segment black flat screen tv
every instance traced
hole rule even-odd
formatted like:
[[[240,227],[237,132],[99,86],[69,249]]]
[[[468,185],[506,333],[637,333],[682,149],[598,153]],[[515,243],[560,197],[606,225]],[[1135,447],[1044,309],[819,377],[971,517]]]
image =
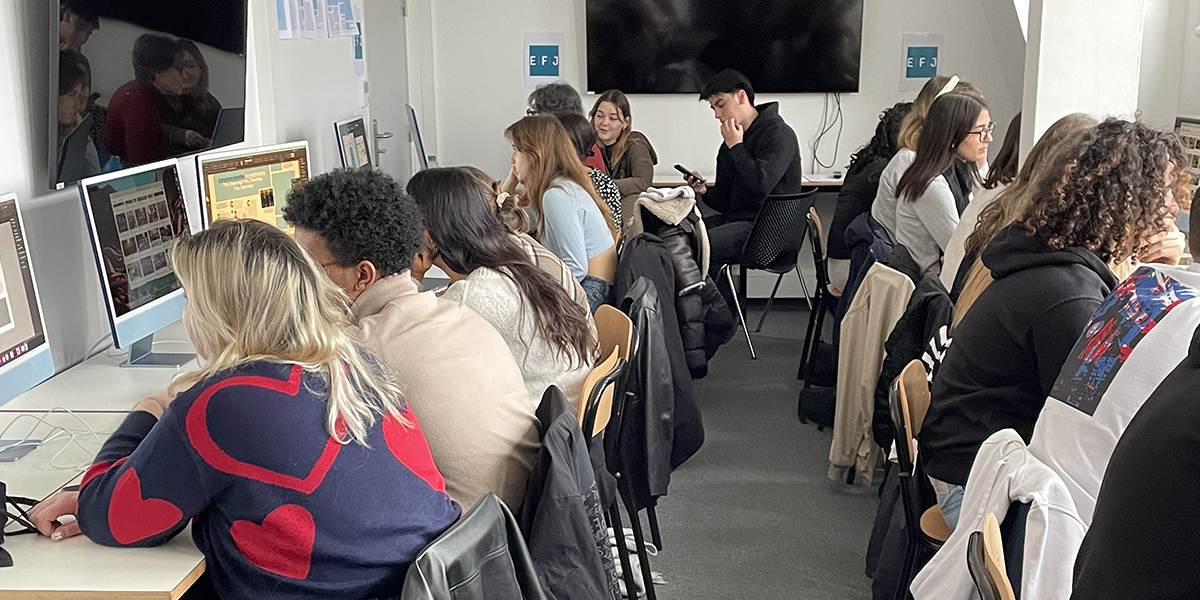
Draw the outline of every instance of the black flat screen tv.
[[[246,90],[247,0],[51,0],[49,103],[49,178],[51,188],[60,188],[90,176],[194,153],[244,140],[243,121],[230,115],[245,110]]]
[[[710,76],[729,67],[745,73],[758,93],[826,93],[858,91],[862,36],[863,0],[586,0],[588,90],[598,92],[616,88],[626,93],[698,93]]]

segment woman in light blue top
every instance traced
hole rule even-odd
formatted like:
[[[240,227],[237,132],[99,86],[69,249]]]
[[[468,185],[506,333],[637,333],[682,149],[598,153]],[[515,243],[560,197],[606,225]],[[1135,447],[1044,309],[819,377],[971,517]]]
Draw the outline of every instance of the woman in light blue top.
[[[592,312],[607,300],[609,288],[614,277],[617,260],[615,242],[619,234],[616,226],[606,206],[598,196],[584,167],[577,157],[569,135],[558,120],[551,116],[529,116],[510,126],[505,132],[513,147],[512,162],[518,180],[525,186],[536,217],[534,232],[544,246],[559,256],[579,281],[587,294]]]

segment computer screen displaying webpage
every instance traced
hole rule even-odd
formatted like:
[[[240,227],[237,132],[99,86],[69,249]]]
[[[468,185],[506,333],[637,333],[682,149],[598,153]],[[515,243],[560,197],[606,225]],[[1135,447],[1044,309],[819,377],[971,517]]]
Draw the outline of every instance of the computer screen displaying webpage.
[[[0,199],[0,367],[41,346],[46,342],[29,257],[15,201]]]
[[[190,234],[185,204],[175,167],[171,166],[88,185],[88,190],[94,230],[103,260],[103,268],[116,317],[160,298],[181,287],[169,260],[171,246],[177,237]]]
[[[306,150],[302,147],[290,148],[218,158],[204,158],[200,161],[205,203],[209,221],[244,218],[258,220],[275,226],[289,234],[294,232],[282,216],[291,189],[307,182],[308,174]]]

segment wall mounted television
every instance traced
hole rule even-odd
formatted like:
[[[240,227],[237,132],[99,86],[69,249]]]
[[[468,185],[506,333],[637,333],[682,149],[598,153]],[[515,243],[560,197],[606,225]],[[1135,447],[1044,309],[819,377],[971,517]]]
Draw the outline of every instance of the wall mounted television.
[[[243,141],[246,88],[247,0],[50,0],[49,179],[51,188],[59,189],[87,177],[180,156]]]
[[[710,76],[729,67],[745,73],[758,93],[825,93],[858,92],[862,41],[863,0],[586,0],[587,32],[587,90],[597,92],[616,88],[628,93],[698,93]]]

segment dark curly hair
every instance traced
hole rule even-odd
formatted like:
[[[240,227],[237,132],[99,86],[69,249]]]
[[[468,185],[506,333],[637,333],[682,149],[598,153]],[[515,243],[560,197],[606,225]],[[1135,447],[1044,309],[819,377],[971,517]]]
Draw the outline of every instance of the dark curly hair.
[[[425,228],[421,210],[394,179],[380,171],[353,171],[341,169],[317,176],[289,194],[283,216],[293,226],[314,231],[320,236],[340,267],[350,267],[364,260],[373,264],[382,278],[411,268],[413,258],[423,245],[422,234]]]
[[[1131,256],[1148,236],[1162,230],[1170,216],[1167,209],[1166,195],[1169,190],[1177,198],[1185,198],[1190,176],[1181,168],[1187,163],[1181,144],[1174,135],[1155,130],[1145,125],[1110,117],[1086,134],[1074,151],[1059,156],[1054,171],[1060,175],[1041,180],[1031,195],[1031,204],[1018,223],[1032,234],[1039,235],[1051,248],[1081,247],[1091,251],[1104,261],[1114,263]],[[1164,176],[1173,165],[1176,169],[1176,180],[1169,187]]]
[[[874,135],[868,143],[852,156],[844,178],[848,179],[857,174],[873,162],[879,159],[891,159],[899,149],[898,138],[901,124],[914,105],[910,102],[900,102],[882,112]]]
[[[567,114],[577,114],[583,116],[584,112],[581,99],[577,91],[569,84],[562,81],[538,86],[529,96],[527,101],[529,110],[536,114],[550,114],[554,115]]]

